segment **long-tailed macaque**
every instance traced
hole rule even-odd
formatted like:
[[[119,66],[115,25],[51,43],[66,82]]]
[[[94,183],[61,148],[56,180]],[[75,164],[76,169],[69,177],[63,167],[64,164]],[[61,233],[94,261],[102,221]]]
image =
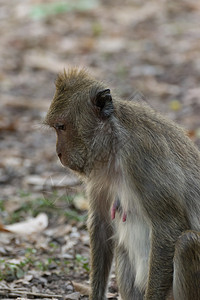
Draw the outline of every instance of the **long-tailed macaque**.
[[[88,227],[90,235],[91,251],[91,266],[90,279],[91,285],[90,300],[105,300],[108,280],[112,262],[114,256],[118,284],[120,293],[123,300],[163,300],[167,299],[182,300],[200,300],[200,219],[200,153],[191,141],[179,127],[144,104],[132,101],[125,101],[110,93],[110,89],[104,84],[93,79],[85,70],[73,68],[59,75],[56,82],[56,92],[46,117],[45,123],[54,128],[57,134],[57,153],[62,164],[78,173],[86,180],[90,206],[89,210]]]

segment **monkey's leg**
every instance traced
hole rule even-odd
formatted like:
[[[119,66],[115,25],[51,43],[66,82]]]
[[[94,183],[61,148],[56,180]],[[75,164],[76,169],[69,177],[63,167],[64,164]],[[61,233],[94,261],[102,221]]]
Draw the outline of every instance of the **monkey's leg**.
[[[185,231],[179,238],[175,246],[174,266],[174,270],[173,287],[174,300],[200,300],[200,233],[193,231]]]
[[[90,205],[88,223],[88,227],[90,235],[91,264],[90,278],[91,290],[89,300],[103,300],[107,299],[105,295],[107,288],[108,280],[113,257],[114,250],[113,233],[113,228],[111,224],[109,199],[107,197],[106,193],[93,191],[95,192],[90,192]]]
[[[170,224],[162,222],[157,230],[156,227],[152,232],[152,236],[150,256],[149,272],[148,277],[148,281],[144,299],[147,300],[162,300],[166,299],[172,286],[173,278],[173,261],[175,245],[175,242],[183,230],[174,227],[174,231],[168,230]]]
[[[116,258],[116,270],[117,278],[119,289],[119,291],[123,300],[143,300],[143,298],[144,294],[139,291],[134,285],[135,280],[134,276],[133,271],[131,268],[131,264],[127,253],[123,246],[118,246],[116,249],[116,254],[115,252]]]

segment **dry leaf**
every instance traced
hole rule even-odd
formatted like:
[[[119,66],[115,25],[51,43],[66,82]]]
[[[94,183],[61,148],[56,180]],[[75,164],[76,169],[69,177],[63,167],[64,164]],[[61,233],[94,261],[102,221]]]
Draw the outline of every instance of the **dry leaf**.
[[[34,233],[43,231],[48,225],[48,218],[46,214],[44,213],[40,213],[37,217],[34,218],[30,218],[25,221],[17,223],[10,225],[5,225],[4,228],[9,232],[26,235],[29,235]]]
[[[76,293],[73,293],[66,295],[67,296],[63,299],[68,300],[76,300],[80,299],[80,293],[78,292],[74,292]]]
[[[5,228],[5,224],[4,226],[1,222],[0,225],[0,231],[3,232],[11,232],[9,230]]]
[[[74,206],[78,209],[81,210],[88,210],[89,208],[89,203],[86,198],[82,195],[79,195],[75,196],[75,197],[73,201]]]
[[[88,296],[90,292],[90,289],[88,285],[81,284],[76,282],[72,281],[73,286],[75,290],[76,291],[83,295]]]

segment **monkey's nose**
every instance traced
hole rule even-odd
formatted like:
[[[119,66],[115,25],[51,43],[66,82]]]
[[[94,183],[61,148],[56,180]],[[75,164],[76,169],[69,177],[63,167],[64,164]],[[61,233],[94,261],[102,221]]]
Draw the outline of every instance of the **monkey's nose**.
[[[62,155],[63,154],[59,153],[58,154],[59,159],[61,159]]]

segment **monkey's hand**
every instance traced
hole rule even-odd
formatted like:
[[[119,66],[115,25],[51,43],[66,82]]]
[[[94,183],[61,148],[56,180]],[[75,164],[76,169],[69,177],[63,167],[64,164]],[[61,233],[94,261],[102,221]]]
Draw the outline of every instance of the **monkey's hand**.
[[[118,198],[117,200],[115,200],[112,206],[111,211],[111,218],[112,220],[115,219],[115,215],[117,210],[119,211],[121,210],[120,201]],[[123,222],[125,222],[127,217],[127,213],[125,212],[123,212],[122,219]]]

